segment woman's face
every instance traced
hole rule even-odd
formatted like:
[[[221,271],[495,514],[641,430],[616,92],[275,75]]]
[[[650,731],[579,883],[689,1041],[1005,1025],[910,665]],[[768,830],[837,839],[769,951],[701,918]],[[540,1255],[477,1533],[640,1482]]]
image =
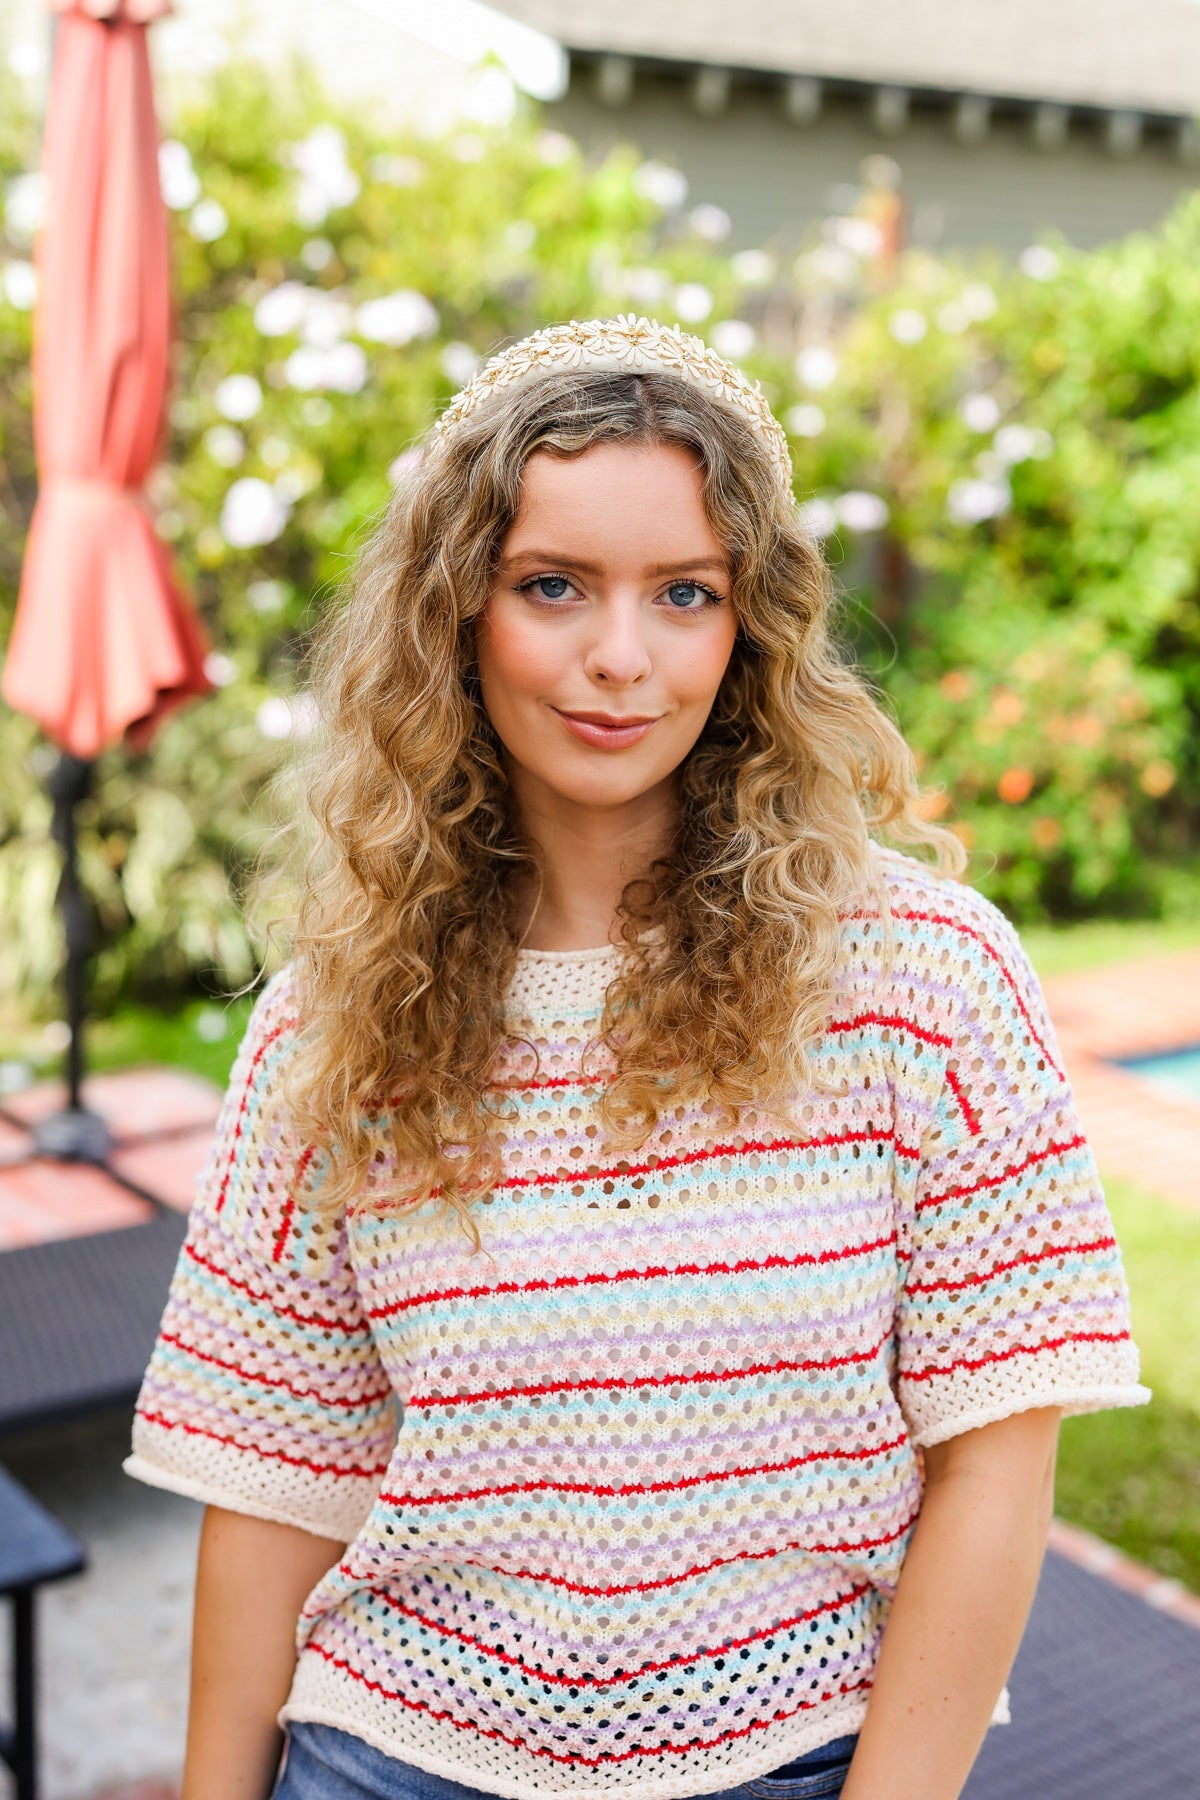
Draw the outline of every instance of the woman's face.
[[[676,446],[601,444],[572,459],[536,451],[524,468],[520,510],[501,547],[501,559],[479,628],[478,657],[483,702],[504,749],[519,803],[556,799],[599,810],[616,809],[668,787],[705,723],[731,655],[738,626],[730,598],[731,566],[704,513],[699,471],[692,457]]]

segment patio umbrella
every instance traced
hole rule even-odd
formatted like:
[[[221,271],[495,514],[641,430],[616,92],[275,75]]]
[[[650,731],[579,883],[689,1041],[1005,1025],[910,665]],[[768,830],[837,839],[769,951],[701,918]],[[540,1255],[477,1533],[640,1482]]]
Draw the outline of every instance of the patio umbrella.
[[[99,1158],[106,1148],[103,1126],[80,1107],[81,1041],[88,922],[75,867],[75,806],[88,790],[94,757],[124,739],[142,748],[165,713],[188,697],[207,692],[202,631],[173,575],[167,551],[155,533],[144,486],[159,443],[168,372],[170,306],[167,226],[158,173],[158,140],[146,39],[147,22],[169,10],[169,0],[47,0],[58,19],[44,147],[48,210],[36,253],[39,283],[34,322],[34,423],[40,481],[1,691],[10,704],[34,717],[63,753],[51,785],[65,867],[60,892],[67,940],[68,1109],[44,1128],[44,1147],[55,1154]]]

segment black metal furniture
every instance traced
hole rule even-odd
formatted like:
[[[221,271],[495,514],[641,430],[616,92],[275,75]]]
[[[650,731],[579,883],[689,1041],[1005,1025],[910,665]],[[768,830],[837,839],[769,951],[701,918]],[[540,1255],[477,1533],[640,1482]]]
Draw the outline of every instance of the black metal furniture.
[[[37,1800],[36,1655],[35,1611],[37,1591],[42,1585],[77,1573],[85,1567],[84,1550],[70,1534],[0,1466],[0,1595],[11,1604],[13,1640],[11,1724],[0,1726],[0,1755],[15,1775],[16,1800]]]

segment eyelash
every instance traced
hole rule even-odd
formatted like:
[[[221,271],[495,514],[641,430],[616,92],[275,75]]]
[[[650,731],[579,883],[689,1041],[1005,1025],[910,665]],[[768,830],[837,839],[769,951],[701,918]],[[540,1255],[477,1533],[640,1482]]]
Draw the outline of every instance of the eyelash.
[[[707,583],[697,578],[681,577],[667,584],[668,588],[675,586],[689,586],[706,595],[709,606],[719,606],[725,603],[725,597]],[[544,571],[526,578],[515,585],[515,592],[530,592],[541,580],[563,580],[575,585],[572,578],[560,571]],[[559,603],[534,594],[535,599],[550,607]],[[677,608],[679,612],[704,610]]]

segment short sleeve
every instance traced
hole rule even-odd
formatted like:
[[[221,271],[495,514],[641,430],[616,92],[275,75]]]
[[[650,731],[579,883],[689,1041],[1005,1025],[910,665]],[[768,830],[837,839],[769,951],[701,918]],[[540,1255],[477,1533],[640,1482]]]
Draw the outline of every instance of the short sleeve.
[[[290,1524],[346,1543],[358,1534],[382,1480],[395,1432],[393,1393],[359,1303],[344,1221],[299,1205],[312,1154],[292,1144],[271,1100],[297,1037],[292,997],[286,971],[266,988],[253,1013],[222,1108],[211,1154],[201,1177],[156,1345],[137,1400],[129,1474],[220,1507]]]
[[[919,1170],[899,1231],[902,1279],[896,1324],[898,1399],[914,1440],[925,1447],[1029,1408],[1057,1405],[1070,1414],[1145,1402],[1121,1259],[1091,1151],[1085,1140],[1038,981],[1008,921],[976,894],[937,921],[939,976],[951,993],[943,1077],[921,1146]]]

